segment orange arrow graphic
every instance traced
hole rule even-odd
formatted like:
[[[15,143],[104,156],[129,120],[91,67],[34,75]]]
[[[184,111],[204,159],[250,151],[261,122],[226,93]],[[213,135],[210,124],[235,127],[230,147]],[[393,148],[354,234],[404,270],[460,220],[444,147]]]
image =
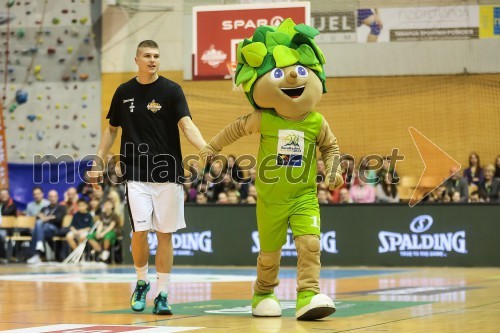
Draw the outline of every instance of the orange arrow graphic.
[[[422,200],[425,195],[429,194],[461,169],[461,165],[445,152],[415,128],[410,126],[409,131],[411,136],[424,164],[424,169],[416,187],[409,202],[409,206],[412,207]]]

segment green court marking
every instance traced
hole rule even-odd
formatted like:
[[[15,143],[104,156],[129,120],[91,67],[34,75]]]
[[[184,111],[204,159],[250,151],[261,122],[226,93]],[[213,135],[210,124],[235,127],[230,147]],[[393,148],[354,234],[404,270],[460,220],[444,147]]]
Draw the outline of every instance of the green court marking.
[[[251,315],[251,305],[249,300],[213,300],[209,301],[195,302],[175,304],[172,305],[173,311],[175,315],[196,315],[201,316],[206,315],[247,316]],[[392,301],[363,301],[347,300],[345,301],[335,301],[337,312],[332,316],[339,317],[347,317],[363,315],[373,313],[429,304],[433,302],[414,302]],[[281,301],[282,313],[282,317],[294,317],[295,313],[295,301]],[[130,314],[135,313],[130,309],[121,309],[117,310],[98,312],[105,314]],[[148,307],[144,313],[152,313],[152,307]]]

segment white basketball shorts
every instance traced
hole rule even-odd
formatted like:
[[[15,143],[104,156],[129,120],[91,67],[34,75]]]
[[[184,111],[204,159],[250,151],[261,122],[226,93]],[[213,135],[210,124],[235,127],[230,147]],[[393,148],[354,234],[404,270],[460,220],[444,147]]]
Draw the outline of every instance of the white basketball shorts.
[[[148,231],[153,229],[162,233],[171,233],[186,227],[184,216],[184,190],[182,185],[173,183],[155,183],[145,182],[127,181],[126,186],[126,196],[128,203],[130,218],[133,232]]]

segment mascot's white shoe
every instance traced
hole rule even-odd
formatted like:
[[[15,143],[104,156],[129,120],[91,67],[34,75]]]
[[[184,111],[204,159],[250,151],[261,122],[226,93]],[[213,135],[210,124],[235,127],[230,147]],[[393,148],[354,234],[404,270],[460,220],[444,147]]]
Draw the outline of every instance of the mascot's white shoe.
[[[296,313],[295,317],[299,320],[314,320],[323,318],[333,314],[336,310],[335,306],[333,302],[327,295],[323,294],[317,294],[311,291],[300,291],[297,296]]]
[[[252,315],[258,317],[279,317],[282,315],[282,311],[281,306],[277,298],[273,292],[269,294],[254,294],[252,300]]]

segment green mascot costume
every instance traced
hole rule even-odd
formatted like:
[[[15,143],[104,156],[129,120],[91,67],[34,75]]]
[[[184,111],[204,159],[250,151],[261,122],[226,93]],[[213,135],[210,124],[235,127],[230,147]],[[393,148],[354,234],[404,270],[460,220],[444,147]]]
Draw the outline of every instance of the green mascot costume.
[[[319,148],[327,169],[326,181],[331,189],[339,187],[344,183],[338,167],[339,148],[324,116],[312,110],[325,92],[324,56],[313,39],[320,32],[304,24],[296,25],[290,18],[277,27],[259,26],[251,39],[246,39],[237,47],[238,65],[235,76],[236,84],[241,84],[255,111],[231,123],[212,139],[200,152],[202,160],[217,155],[220,150],[243,136],[258,132],[260,136],[256,185],[257,193],[257,222],[261,249],[257,261],[257,279],[254,285],[254,295],[252,301],[252,315],[262,317],[275,317],[281,315],[281,308],[273,289],[279,285],[278,276],[282,246],[286,243],[287,227],[292,230],[298,258],[296,318],[300,320],[313,320],[328,316],[335,311],[334,303],[327,295],[321,294],[319,289],[320,259],[320,218],[316,184],[316,148]]]

